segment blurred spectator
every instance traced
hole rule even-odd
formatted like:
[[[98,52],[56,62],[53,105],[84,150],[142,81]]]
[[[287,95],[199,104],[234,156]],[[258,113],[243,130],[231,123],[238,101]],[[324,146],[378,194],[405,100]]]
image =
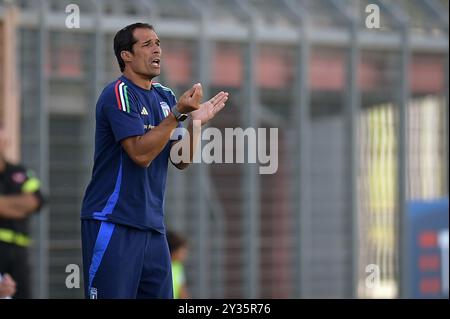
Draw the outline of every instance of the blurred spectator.
[[[12,277],[8,274],[3,275],[3,277],[0,273],[0,299],[2,298],[4,299],[13,297],[16,291],[16,284]]]
[[[185,274],[184,263],[187,258],[188,254],[188,244],[186,239],[181,235],[175,232],[171,231],[167,231],[167,237],[170,253],[171,254],[172,268],[173,285],[174,299],[188,299],[190,296],[187,288]]]
[[[7,144],[6,132],[0,126],[0,273],[9,273],[17,283],[17,291],[14,297],[20,299],[30,298],[30,285],[28,259],[28,253],[27,249],[31,241],[28,228],[28,217],[33,213],[39,210],[43,201],[40,191],[40,182],[30,170],[26,170],[23,166],[10,163],[4,158],[4,154]],[[8,288],[9,277],[6,276],[6,284]]]

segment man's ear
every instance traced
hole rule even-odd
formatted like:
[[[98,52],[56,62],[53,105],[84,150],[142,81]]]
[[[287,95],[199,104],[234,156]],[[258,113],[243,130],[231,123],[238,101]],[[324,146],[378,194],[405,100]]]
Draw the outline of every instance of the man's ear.
[[[132,60],[132,53],[128,51],[121,51],[121,58],[122,58],[124,62],[131,62]]]

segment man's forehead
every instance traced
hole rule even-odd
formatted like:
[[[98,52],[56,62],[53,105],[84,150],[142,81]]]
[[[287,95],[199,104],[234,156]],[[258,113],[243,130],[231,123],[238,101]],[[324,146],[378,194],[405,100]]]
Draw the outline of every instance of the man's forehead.
[[[134,30],[134,34],[133,35],[135,39],[141,42],[146,42],[146,41],[159,39],[155,31],[152,30],[147,28],[138,28]]]

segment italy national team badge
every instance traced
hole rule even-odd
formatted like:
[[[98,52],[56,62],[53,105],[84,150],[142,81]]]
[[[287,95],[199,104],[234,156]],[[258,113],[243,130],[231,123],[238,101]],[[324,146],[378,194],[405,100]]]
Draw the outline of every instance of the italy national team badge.
[[[90,289],[90,299],[97,299],[97,289],[93,287]]]
[[[164,102],[160,102],[160,106],[161,106],[164,116],[166,117],[168,116],[170,112],[170,108],[168,104],[167,103],[163,101]]]

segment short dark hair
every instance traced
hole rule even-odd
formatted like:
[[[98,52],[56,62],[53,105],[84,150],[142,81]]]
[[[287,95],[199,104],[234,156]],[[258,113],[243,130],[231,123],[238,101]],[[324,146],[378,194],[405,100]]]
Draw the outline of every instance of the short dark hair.
[[[133,52],[132,46],[138,41],[133,37],[133,31],[138,28],[147,28],[154,31],[154,27],[147,23],[134,23],[123,28],[117,32],[114,38],[114,50],[121,72],[123,72],[125,68],[125,64],[121,56],[121,51],[128,51]]]
[[[184,237],[180,234],[173,231],[167,230],[166,233],[169,249],[170,253],[171,253],[182,247],[186,247],[188,244],[186,238]]]

